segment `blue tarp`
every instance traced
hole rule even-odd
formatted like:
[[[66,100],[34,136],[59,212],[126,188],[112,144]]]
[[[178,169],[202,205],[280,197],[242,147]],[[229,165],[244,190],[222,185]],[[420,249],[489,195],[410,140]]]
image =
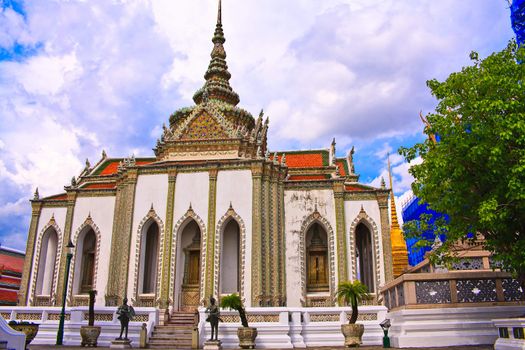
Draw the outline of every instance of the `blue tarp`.
[[[525,0],[513,0],[510,8],[511,10],[511,21],[513,29],[516,35],[516,40],[521,47],[525,42]]]

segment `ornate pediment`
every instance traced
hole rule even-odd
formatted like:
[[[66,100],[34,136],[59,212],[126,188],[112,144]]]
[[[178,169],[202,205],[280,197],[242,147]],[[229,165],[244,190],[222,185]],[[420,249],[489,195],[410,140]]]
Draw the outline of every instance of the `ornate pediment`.
[[[228,138],[228,134],[222,125],[212,116],[206,111],[202,111],[202,112],[192,119],[186,127],[182,134],[180,138],[182,140],[196,140],[219,139],[223,139]]]

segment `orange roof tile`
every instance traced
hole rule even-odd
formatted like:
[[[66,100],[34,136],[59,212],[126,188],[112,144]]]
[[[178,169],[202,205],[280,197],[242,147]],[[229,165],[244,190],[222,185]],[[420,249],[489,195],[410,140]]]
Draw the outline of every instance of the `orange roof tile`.
[[[81,188],[84,189],[111,189],[115,188],[116,184],[114,183],[91,183]]]
[[[349,185],[345,185],[345,190],[348,191],[364,191],[365,189],[361,187]]]
[[[328,176],[324,175],[291,175],[288,180],[291,181],[309,181],[326,180]]]
[[[337,159],[336,164],[339,169],[339,173],[341,176],[345,176],[347,175],[345,169],[345,161],[343,160],[338,160]]]
[[[109,162],[98,174],[99,175],[109,175],[116,174],[118,170],[118,166],[121,159],[114,159]],[[153,162],[153,160],[136,160],[136,165],[139,166],[145,165],[149,164]]]
[[[65,193],[63,194],[61,194],[50,196],[46,198],[43,199],[47,200],[51,200],[56,201],[66,200],[67,198],[67,194]]]
[[[325,165],[323,161],[323,151],[313,152],[307,151],[309,152],[296,152],[286,153],[285,151],[286,157],[286,165],[290,168],[315,167],[322,167]],[[282,153],[277,156],[280,163],[282,158]],[[273,156],[271,156],[270,159],[273,160]]]

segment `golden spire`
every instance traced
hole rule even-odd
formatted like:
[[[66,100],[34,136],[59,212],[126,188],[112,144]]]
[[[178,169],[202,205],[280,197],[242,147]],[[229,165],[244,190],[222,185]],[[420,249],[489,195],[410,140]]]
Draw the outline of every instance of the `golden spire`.
[[[394,277],[398,277],[403,273],[404,269],[408,267],[408,254],[403,234],[398,222],[397,213],[395,202],[395,198],[393,188],[393,183],[390,162],[388,154],[388,170],[391,193],[391,197],[390,199],[391,203],[390,207],[391,211],[391,228],[390,232],[391,236],[392,253],[392,257]]]

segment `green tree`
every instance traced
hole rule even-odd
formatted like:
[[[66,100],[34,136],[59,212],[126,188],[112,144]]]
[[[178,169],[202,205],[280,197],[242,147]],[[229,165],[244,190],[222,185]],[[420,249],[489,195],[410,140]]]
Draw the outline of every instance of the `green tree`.
[[[362,284],[358,279],[352,282],[348,281],[340,283],[336,292],[336,296],[340,302],[342,299],[346,305],[350,304],[352,308],[352,314],[349,323],[354,325],[357,320],[358,316],[358,303],[365,299],[369,299],[368,289],[366,285]]]
[[[459,241],[473,244],[480,234],[485,238],[485,246],[507,269],[515,274],[525,293],[525,63],[525,47],[518,48],[515,42],[510,42],[505,49],[480,60],[476,51],[470,54],[473,65],[463,68],[460,72],[452,73],[443,83],[434,79],[426,82],[432,93],[439,101],[434,113],[427,114],[425,133],[429,136],[427,140],[408,148],[401,148],[400,152],[408,162],[421,157],[422,163],[411,167],[410,172],[415,178],[412,188],[415,195],[428,204],[431,209],[448,215],[448,220],[439,217],[432,225],[427,215],[416,222],[408,222],[404,228],[408,235],[417,235],[430,228],[439,233],[447,232],[447,240],[437,251],[434,257],[449,257],[453,245]]]
[[[221,300],[220,304],[221,308],[226,308],[236,310],[239,314],[242,326],[245,327],[249,327],[247,318],[244,306],[243,305],[242,301],[239,295],[235,293],[229,295],[221,297]]]

